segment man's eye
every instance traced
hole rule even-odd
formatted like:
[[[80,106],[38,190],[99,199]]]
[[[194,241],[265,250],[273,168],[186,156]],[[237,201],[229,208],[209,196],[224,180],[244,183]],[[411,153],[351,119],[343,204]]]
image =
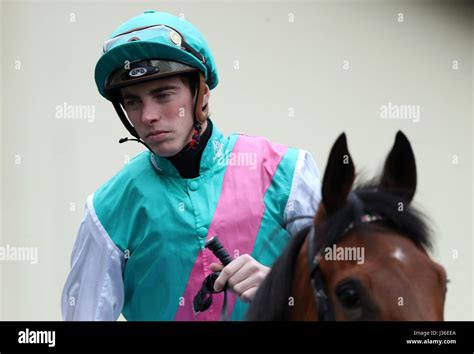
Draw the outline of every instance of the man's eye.
[[[170,93],[161,93],[154,96],[159,99],[168,98],[173,94]]]
[[[137,104],[137,100],[127,100],[124,102],[125,106],[132,106]]]

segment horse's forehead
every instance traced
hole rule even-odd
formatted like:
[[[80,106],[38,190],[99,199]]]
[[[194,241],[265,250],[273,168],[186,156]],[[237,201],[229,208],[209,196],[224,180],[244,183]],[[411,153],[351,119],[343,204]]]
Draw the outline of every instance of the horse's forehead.
[[[407,237],[393,231],[386,231],[388,230],[381,231],[375,230],[365,234],[359,233],[356,231],[350,233],[342,240],[341,244],[363,247],[368,251],[373,251],[377,254],[383,253],[387,256],[392,257],[401,261],[406,259],[411,254],[415,254],[424,253],[415,244],[412,240]]]
[[[383,262],[387,268],[389,263],[396,267],[402,266],[410,268],[413,267],[426,266],[427,263],[431,263],[430,257],[410,239],[395,232],[388,232],[387,230],[379,232],[377,231],[361,234],[356,231],[350,233],[336,245],[344,249],[350,248],[359,250],[359,252],[364,258],[364,263],[377,264]],[[345,268],[352,265],[346,264],[339,264],[340,267]]]
[[[377,237],[373,237],[373,240],[369,240],[369,244],[373,244],[373,246],[385,251],[386,255],[396,260],[404,262],[415,255],[417,259],[421,254],[425,254],[412,240],[405,236],[395,233],[389,233],[391,234],[377,235],[372,235]]]
[[[404,251],[402,247],[396,246],[394,251],[390,254],[391,257],[396,259],[400,261],[400,262],[404,262],[406,260],[406,256]]]

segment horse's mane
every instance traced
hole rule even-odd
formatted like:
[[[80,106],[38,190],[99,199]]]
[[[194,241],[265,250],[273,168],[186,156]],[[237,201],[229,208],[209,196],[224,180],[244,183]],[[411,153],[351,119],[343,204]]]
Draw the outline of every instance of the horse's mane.
[[[356,200],[349,198],[347,203],[336,212],[328,217],[323,224],[319,226],[316,239],[317,239],[318,251],[322,247],[330,246],[335,243],[339,242],[347,226],[352,222],[359,219],[365,214],[380,215],[384,220],[377,223],[392,231],[396,232],[411,240],[416,246],[428,249],[432,248],[430,232],[426,220],[426,216],[417,209],[393,193],[380,189],[375,180],[367,183],[357,186],[352,193],[356,195],[363,204],[359,204]],[[355,225],[358,230],[363,229],[367,230],[372,227],[373,223],[360,223]]]
[[[358,198],[349,198],[345,205],[329,217],[316,229],[317,251],[335,243],[339,242],[349,224],[365,214],[375,214],[381,216],[384,220],[376,222],[381,225],[406,237],[419,247],[432,249],[430,231],[427,225],[425,216],[409,203],[405,203],[394,194],[380,189],[374,181],[355,187],[352,193]],[[289,242],[282,254],[278,257],[249,306],[246,319],[252,321],[256,320],[267,321],[285,321],[289,319],[290,300],[296,260],[301,247],[311,227],[306,227],[298,232]],[[368,230],[372,227],[371,223],[361,223],[354,226],[355,228]],[[287,223],[294,221],[290,219]]]

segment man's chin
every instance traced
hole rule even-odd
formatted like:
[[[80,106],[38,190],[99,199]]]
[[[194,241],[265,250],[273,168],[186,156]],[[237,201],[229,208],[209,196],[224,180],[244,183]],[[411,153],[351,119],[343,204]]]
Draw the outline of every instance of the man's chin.
[[[170,146],[166,146],[165,147],[166,143],[164,143],[157,146],[156,144],[152,145],[150,145],[150,147],[155,154],[160,157],[170,157],[175,155],[180,152],[182,148]]]

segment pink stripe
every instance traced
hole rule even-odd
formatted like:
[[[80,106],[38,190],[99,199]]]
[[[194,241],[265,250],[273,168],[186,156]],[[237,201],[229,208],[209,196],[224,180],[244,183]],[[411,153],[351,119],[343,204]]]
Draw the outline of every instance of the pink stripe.
[[[214,236],[218,235],[220,241],[233,257],[245,254],[251,254],[265,209],[264,202],[264,196],[271,182],[277,167],[287,150],[285,146],[271,144],[263,138],[240,135],[235,144],[233,151],[234,157],[251,156],[256,157],[256,162],[254,166],[234,164],[230,158],[224,177],[221,193],[212,222],[208,230],[207,240]],[[174,319],[188,321],[192,320],[205,321],[219,320],[223,303],[223,293],[213,295],[213,305],[206,311],[195,316],[192,311],[192,302],[194,296],[200,288],[203,280],[210,272],[209,267],[212,262],[218,262],[217,258],[206,248],[198,254],[184,294],[185,306],[180,306]],[[237,297],[228,291],[228,313],[230,317]]]

